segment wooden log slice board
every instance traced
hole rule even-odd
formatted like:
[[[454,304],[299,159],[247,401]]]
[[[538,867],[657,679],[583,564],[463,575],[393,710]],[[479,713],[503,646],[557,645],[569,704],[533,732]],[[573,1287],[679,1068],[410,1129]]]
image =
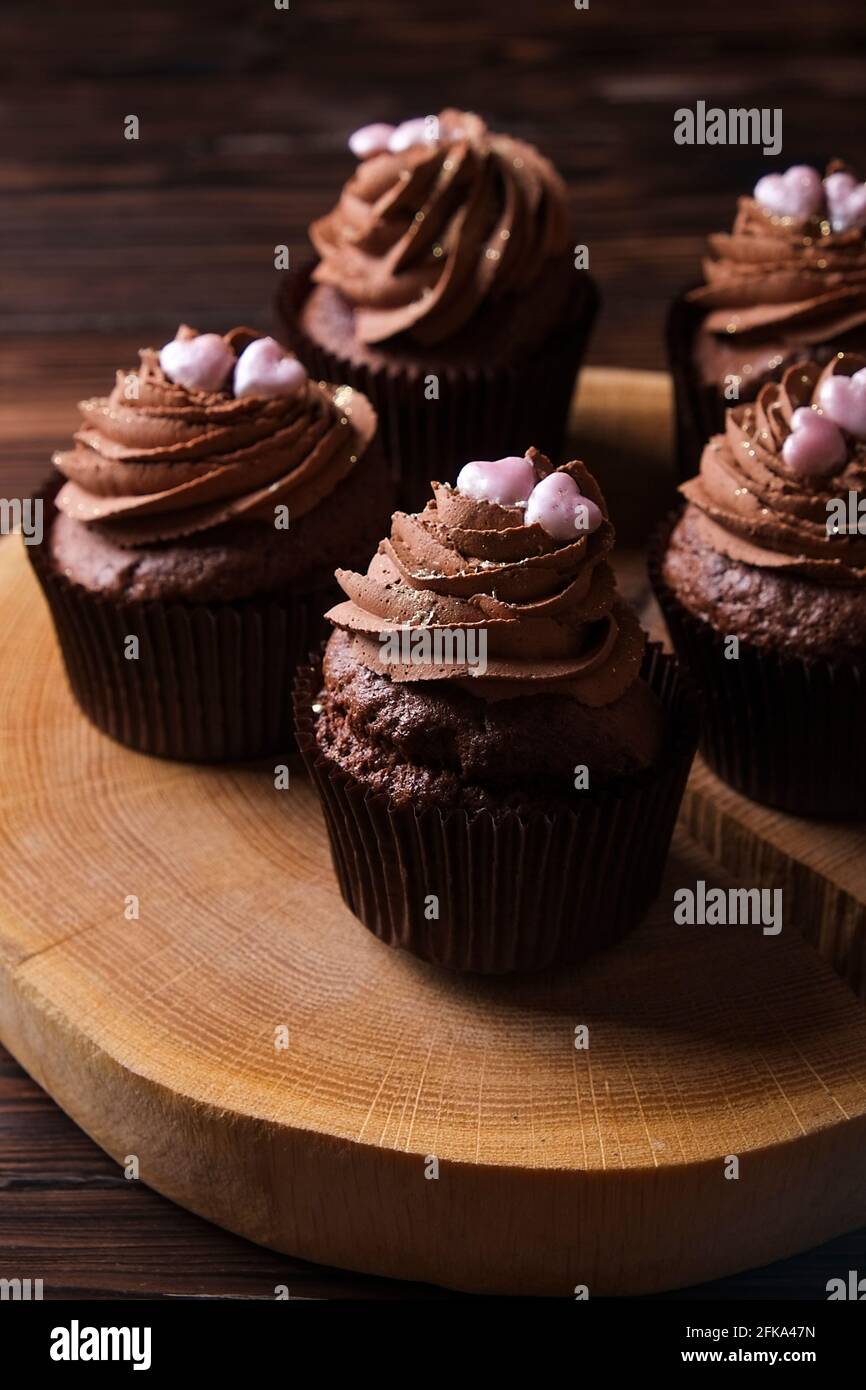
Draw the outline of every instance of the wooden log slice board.
[[[643,929],[578,972],[498,981],[450,977],[375,942],[342,906],[332,876],[322,820],[296,759],[288,790],[276,791],[272,767],[216,769],[151,761],[112,744],[84,722],[67,692],[49,620],[18,540],[0,545],[3,659],[0,669],[0,1031],[7,1047],[70,1115],[120,1163],[137,1157],[141,1180],[192,1210],[259,1243],[327,1264],[476,1291],[598,1296],[674,1288],[770,1261],[866,1222],[866,1011],[805,939],[792,902],[779,937],[740,927],[681,927],[671,921],[674,889],[723,879],[691,839],[679,833],[661,897]],[[589,1048],[574,1047],[579,1028],[588,1028]]]

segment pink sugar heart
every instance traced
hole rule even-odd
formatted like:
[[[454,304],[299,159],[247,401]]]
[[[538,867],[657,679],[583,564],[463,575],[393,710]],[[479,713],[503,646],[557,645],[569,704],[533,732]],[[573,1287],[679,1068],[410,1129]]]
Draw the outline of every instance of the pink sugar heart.
[[[829,475],[836,471],[847,459],[847,448],[840,430],[832,421],[809,407],[801,407],[794,411],[791,421],[791,432],[785,441],[782,450],[783,461],[791,471],[801,477]]]
[[[866,367],[852,376],[834,375],[825,378],[819,390],[819,403],[826,416],[837,425],[859,440],[866,440]]]
[[[212,332],[188,338],[177,338],[163,346],[159,354],[160,365],[165,375],[172,381],[190,390],[215,391],[222,387],[235,362],[235,356],[222,337]]]
[[[539,482],[532,491],[527,504],[525,519],[527,525],[538,524],[555,540],[574,541],[582,534],[592,532],[601,524],[603,517],[601,511],[594,502],[580,494],[577,484],[568,473],[554,472]]]
[[[788,216],[803,219],[813,216],[822,210],[824,203],[824,189],[818,172],[810,166],[796,165],[791,167],[783,174],[771,174],[763,176],[755,185],[753,196],[767,211],[778,216]]]
[[[509,456],[498,460],[469,462],[461,469],[456,481],[456,490],[465,496],[506,506],[513,506],[527,501],[536,483],[536,475],[530,459],[523,457]]]
[[[234,393],[236,397],[255,396],[266,398],[293,396],[301,391],[308,378],[307,372],[297,358],[286,354],[285,349],[273,339],[268,337],[255,340],[246,347],[238,359],[234,374]]]
[[[395,132],[395,126],[385,123],[372,123],[358,129],[349,138],[349,147],[355,157],[362,160],[389,149],[389,141]]]
[[[866,226],[866,183],[859,183],[851,174],[841,171],[828,176],[824,181],[826,200],[831,224],[833,231],[842,231],[854,227],[861,228]]]
[[[391,152],[398,153],[403,152],[413,146],[427,142],[432,142],[426,118],[420,117],[402,122],[391,135],[387,146]]]

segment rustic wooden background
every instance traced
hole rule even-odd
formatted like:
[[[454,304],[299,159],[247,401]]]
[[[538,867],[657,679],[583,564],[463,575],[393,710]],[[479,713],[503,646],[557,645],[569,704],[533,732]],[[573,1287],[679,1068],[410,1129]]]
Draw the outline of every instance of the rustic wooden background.
[[[74,422],[74,399],[105,387],[115,365],[134,363],[136,346],[169,337],[181,317],[206,330],[241,322],[267,326],[276,279],[272,248],[286,243],[297,263],[306,256],[308,221],[329,207],[353,164],[345,138],[360,123],[437,110],[448,103],[480,110],[492,123],[536,142],[553,158],[569,182],[575,230],[586,244],[605,299],[590,361],[627,366],[661,366],[663,312],[672,293],[696,275],[705,232],[730,223],[736,195],[769,166],[752,147],[675,147],[672,112],[701,98],[712,104],[781,107],[784,113],[783,162],[821,161],[834,153],[859,161],[866,136],[866,8],[857,0],[699,6],[687,0],[593,0],[586,12],[563,0],[294,0],[281,12],[268,0],[153,0],[132,10],[116,3],[34,6],[31,0],[4,0],[0,49],[0,265],[0,486],[13,495],[30,482]],[[140,140],[123,139],[124,117],[139,116]]]
[[[842,155],[866,171],[866,12],[860,0],[698,6],[688,1],[590,0],[589,11],[576,11],[571,0],[292,0],[286,12],[266,0],[150,0],[141,7],[4,0],[0,55],[0,496],[29,491],[75,423],[75,400],[106,388],[116,367],[133,363],[138,345],[168,338],[181,318],[207,330],[244,322],[267,327],[276,282],[272,248],[285,242],[296,264],[306,257],[306,224],[330,205],[352,165],[345,137],[362,122],[431,112],[449,104],[480,110],[492,124],[540,144],[569,180],[576,237],[587,244],[605,304],[589,360],[623,366],[663,366],[663,313],[672,294],[696,274],[705,233],[730,223],[736,195],[769,166],[754,148],[678,148],[673,141],[673,111],[681,105],[780,106],[785,114],[782,165]],[[448,1296],[286,1261],[218,1231],[118,1175],[115,1166],[0,1052],[0,1268],[44,1278],[53,1296],[271,1295],[274,1283],[287,1283],[297,1295],[392,1298]],[[694,1292],[693,1296],[822,1298],[827,1277],[865,1265],[863,1232],[771,1269]],[[124,140],[124,117],[139,117],[140,140]]]

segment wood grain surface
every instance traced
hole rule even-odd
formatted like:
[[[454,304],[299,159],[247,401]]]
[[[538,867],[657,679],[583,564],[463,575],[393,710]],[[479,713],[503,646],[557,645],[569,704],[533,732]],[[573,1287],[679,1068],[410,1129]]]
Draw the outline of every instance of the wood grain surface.
[[[857,160],[866,145],[866,10],[855,0],[793,0],[783,7],[739,5],[728,11],[665,0],[650,5],[608,0],[577,12],[570,0],[478,0],[469,8],[460,0],[294,0],[286,12],[267,2],[152,0],[134,14],[107,0],[44,9],[27,0],[7,0],[3,12],[0,178],[0,332],[9,337],[85,331],[170,334],[181,317],[207,330],[242,321],[265,325],[274,288],[273,247],[285,243],[295,258],[307,255],[307,224],[327,209],[353,166],[345,138],[359,124],[462,105],[482,112],[493,124],[540,144],[568,181],[573,221],[605,296],[591,360],[625,366],[662,366],[662,321],[670,296],[697,273],[706,233],[730,226],[736,196],[766,170],[767,160],[752,147],[683,147],[673,143],[673,112],[683,104],[754,105],[784,110],[784,162],[821,161],[835,153]],[[123,139],[127,114],[140,117],[140,139]]]
[[[60,1178],[55,1195],[51,1179],[46,1180],[53,1197],[50,1206],[61,1223],[81,1207],[92,1213],[96,1239],[72,1250],[48,1251],[28,1245],[29,1215],[45,1190],[45,1178],[35,1177],[14,1186],[15,1202],[0,1208],[0,1254],[2,1258],[4,1220],[11,1235],[10,1252],[29,1249],[54,1282],[56,1297],[64,1288],[82,1288],[94,1296],[144,1296],[149,1291],[205,1294],[214,1289],[238,1292],[248,1287],[251,1296],[272,1297],[271,1277],[281,1267],[287,1280],[309,1295],[380,1297],[443,1296],[421,1285],[407,1289],[374,1279],[323,1270],[296,1260],[280,1267],[278,1257],[258,1254],[224,1233],[208,1231],[190,1215],[178,1212],[176,1219],[157,1196],[123,1180],[114,1167],[105,1175],[105,1158],[88,1149],[103,1172],[93,1189],[89,1173],[77,1176],[78,1153],[85,1140],[76,1137],[72,1155],[63,1159],[76,1175],[65,1182]],[[651,519],[666,507],[669,499],[670,387],[663,374],[591,370],[584,374],[572,422],[575,451],[594,463],[612,503],[623,543],[619,550],[620,583],[652,626],[653,619],[641,550],[637,543]],[[788,1267],[703,1286],[731,1296],[747,1293],[758,1298],[764,1290],[791,1290],[803,1297],[817,1296],[823,1286],[813,1273],[835,1259],[836,1242],[799,1267],[803,1272],[796,1283]],[[153,1211],[153,1204],[159,1204],[161,1238],[173,1249],[178,1241],[187,1257],[168,1274],[155,1268],[147,1242],[133,1238],[129,1258],[118,1259],[112,1242],[119,1233],[135,1230],[138,1210]],[[77,803],[82,786],[106,789],[105,771],[71,770],[66,755],[57,751],[55,760],[64,767],[63,785]],[[21,751],[20,776],[23,783],[32,773],[32,760],[10,707],[0,723],[11,747]],[[43,418],[35,409],[25,418],[47,432],[58,429],[67,406],[55,395]],[[163,769],[172,792],[161,819],[167,824],[196,819],[176,802],[175,769]],[[812,933],[814,895],[802,892],[793,899],[805,907],[794,925]],[[50,678],[50,646],[34,659],[42,672],[44,696],[57,690],[58,680]],[[98,365],[106,342],[81,336],[81,359]],[[202,853],[220,863],[224,858],[212,830],[202,826]],[[81,843],[89,863],[104,851],[101,828]],[[212,1248],[221,1270],[204,1275],[198,1258],[201,1247]],[[684,1268],[674,1283],[698,1278],[706,1270]],[[40,939],[27,943],[26,950],[42,958],[47,943]],[[81,1082],[75,1082],[69,1107],[77,1114]],[[6,605],[7,631],[22,625]],[[752,1257],[756,1262],[777,1253],[770,1244]],[[798,1242],[804,1244],[819,1238],[821,1230],[815,1227]],[[0,1112],[3,1120],[20,1115],[14,1105]],[[19,671],[18,658],[7,649],[12,671]],[[73,727],[89,732],[72,710]],[[171,909],[168,899],[157,908],[161,917]],[[37,703],[33,714],[41,723],[45,710]],[[150,769],[161,767],[135,758],[131,761]],[[101,1243],[105,1230],[114,1233],[109,1243]],[[107,779],[108,796],[114,795],[113,779]],[[29,1138],[29,1132],[19,1119],[18,1130]],[[105,1226],[95,1215],[104,1206]],[[319,870],[327,880],[327,863],[323,860]],[[331,1256],[351,1264],[346,1253]],[[32,1064],[39,1075],[38,1048]],[[754,866],[765,865],[759,850]],[[717,998],[718,980],[713,980],[713,999]],[[134,1200],[120,1194],[134,1190]],[[197,1206],[194,1194],[184,1199]],[[33,835],[29,832],[22,838],[29,844]],[[446,1278],[436,1271],[426,1277]],[[305,911],[311,902],[304,891]],[[76,845],[80,827],[76,816]],[[11,830],[16,842],[23,837]],[[110,749],[103,739],[96,744]]]
[[[121,1166],[136,1158],[139,1178],[182,1205],[262,1244],[330,1264],[474,1291],[568,1295],[583,1283],[596,1295],[661,1291],[784,1256],[866,1221],[861,1159],[866,1143],[866,1013],[792,927],[772,939],[755,930],[679,928],[671,923],[674,887],[715,879],[710,865],[683,836],[677,841],[660,898],[644,928],[579,971],[501,981],[452,977],[380,945],[355,922],[338,898],[319,810],[297,765],[288,791],[275,790],[272,769],[185,767],[135,755],[97,734],[80,716],[65,688],[48,616],[19,545],[0,548],[0,599],[12,627],[0,687],[0,724],[6,736],[0,867],[0,1016],[4,1041],[23,1065]],[[723,1176],[729,1154],[743,1165],[738,1182]],[[579,1025],[589,1029],[589,1048],[574,1047]]]
[[[303,253],[308,220],[328,206],[351,167],[344,135],[365,121],[462,103],[545,148],[569,179],[573,215],[606,298],[591,359],[626,366],[661,366],[663,315],[670,295],[694,275],[706,231],[728,225],[735,195],[766,167],[751,149],[677,149],[671,139],[673,109],[694,102],[783,106],[786,163],[838,153],[858,160],[866,134],[866,11],[854,0],[793,0],[781,16],[770,7],[704,10],[672,0],[646,7],[610,0],[578,15],[566,0],[424,4],[417,0],[294,0],[288,14],[216,0],[204,5],[154,0],[133,17],[112,3],[35,7],[27,0],[6,0],[0,49],[0,265],[0,493],[26,495],[75,424],[75,400],[104,389],[118,364],[135,361],[136,347],[171,333],[181,316],[209,329],[240,319],[266,327],[274,278],[270,257],[276,241]],[[276,1281],[312,1296],[408,1297],[412,1287],[285,1260],[220,1231],[117,1175],[116,1166],[0,1051],[0,1264],[47,1275],[55,1296],[270,1295]],[[822,1297],[826,1278],[866,1262],[866,1232],[777,1266],[689,1291],[692,1297]],[[122,140],[122,118],[131,111],[142,117],[140,142]],[[642,573],[638,557],[628,563],[639,593]]]
[[[46,1299],[273,1299],[276,1286],[287,1286],[294,1298],[376,1300],[454,1299],[462,1295],[433,1286],[365,1276],[276,1254],[222,1230],[171,1203],[143,1184],[125,1181],[115,1164],[0,1047],[0,1277],[25,1276],[44,1279]],[[697,1300],[813,1300],[825,1298],[826,1282],[862,1265],[866,1254],[866,1228],[825,1243],[807,1253],[729,1278],[717,1280],[658,1297]]]
[[[781,889],[785,902],[797,903],[802,931],[822,956],[861,998],[866,998],[866,826],[862,821],[836,822],[797,817],[755,804],[722,782],[699,757],[692,775],[683,806],[682,819],[690,834],[739,882]]]

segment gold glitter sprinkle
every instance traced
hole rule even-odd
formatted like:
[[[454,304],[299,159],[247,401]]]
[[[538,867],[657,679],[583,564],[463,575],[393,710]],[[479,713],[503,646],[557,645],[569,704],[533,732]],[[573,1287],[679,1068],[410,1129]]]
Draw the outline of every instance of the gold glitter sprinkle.
[[[816,263],[818,268],[822,270],[826,269],[828,263],[826,259],[822,257],[818,259]]]
[[[342,385],[335,392],[333,398],[334,403],[337,409],[344,413],[349,409],[353,394],[353,390],[350,386]],[[319,384],[324,385],[324,383]]]
[[[414,219],[416,223],[423,222],[425,215],[423,211],[418,211],[415,215]]]
[[[500,257],[500,253],[496,250],[492,248],[488,248],[485,253],[486,258],[493,260],[498,260]]]
[[[357,455],[353,454],[350,457],[350,464],[356,464],[358,460]]]
[[[454,166],[452,159],[446,159],[443,163],[443,170],[450,172]]]
[[[735,333],[737,328],[736,320],[729,322],[726,326],[726,331],[731,334]]]
[[[831,233],[831,228],[830,223],[826,221],[821,221],[820,228],[822,236],[829,236]]]
[[[443,255],[443,248],[437,244],[432,249],[432,253],[437,259]]]
[[[520,170],[523,166],[523,159],[518,157],[513,160],[513,167]]]
[[[510,239],[510,232],[507,228],[500,231],[500,235],[501,239],[506,241]]]

